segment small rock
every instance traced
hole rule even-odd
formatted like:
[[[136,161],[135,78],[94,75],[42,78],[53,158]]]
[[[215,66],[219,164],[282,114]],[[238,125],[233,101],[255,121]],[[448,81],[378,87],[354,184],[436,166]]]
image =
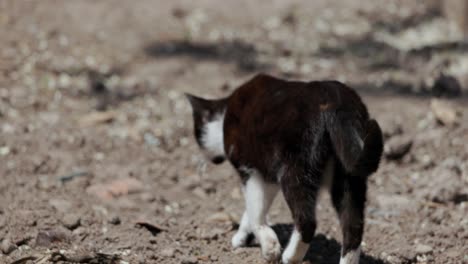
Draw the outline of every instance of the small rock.
[[[103,123],[107,123],[112,121],[113,120],[117,117],[117,113],[113,111],[107,111],[105,112],[96,112],[88,114],[80,118],[79,122],[80,126],[85,127],[87,127]]]
[[[418,159],[424,169],[427,169],[434,166],[435,164],[432,157],[430,155],[426,154],[419,157],[418,158]]]
[[[394,194],[394,195],[383,194],[376,196],[376,199],[379,205],[383,210],[400,209],[410,209],[415,207],[415,201],[403,195]]]
[[[172,11],[172,15],[176,18],[178,19],[182,19],[186,17],[188,13],[187,11],[179,7],[175,7]]]
[[[449,75],[441,74],[435,81],[433,86],[432,88],[432,92],[435,96],[439,97],[443,96],[448,97],[455,97],[460,95],[462,90],[461,86],[458,80],[454,77]]]
[[[84,227],[80,226],[73,230],[73,234],[81,238],[83,238],[89,235],[88,230],[90,230]]]
[[[143,138],[146,144],[150,146],[159,146],[161,145],[161,141],[156,137],[152,134],[147,132],[148,133],[144,133]]]
[[[140,199],[146,202],[150,202],[149,203],[156,201],[156,199],[155,195],[151,193],[145,192],[140,195]]]
[[[198,261],[197,257],[192,256],[190,257],[185,257],[181,259],[181,264],[197,264],[198,262]]]
[[[109,223],[115,225],[119,225],[121,223],[121,219],[117,216],[113,216],[109,221]]]
[[[88,187],[87,192],[93,194],[98,197],[104,200],[109,200],[115,197],[134,193],[141,192],[144,186],[143,183],[136,179],[132,178],[122,178],[124,179],[119,179],[106,184],[96,184]]]
[[[238,200],[242,198],[242,194],[240,188],[234,188],[231,192],[231,198]]]
[[[7,255],[11,253],[12,252],[17,249],[17,246],[13,243],[12,243],[10,239],[4,239],[0,245],[0,249],[3,253]]]
[[[218,256],[213,255],[212,254],[210,258],[211,260],[212,261],[214,262],[218,261]]]
[[[36,246],[43,247],[50,247],[51,244],[60,243],[69,241],[68,233],[64,230],[56,229],[52,229],[54,230],[47,230],[39,231],[36,238]]]
[[[168,257],[171,258],[175,256],[175,249],[173,248],[167,248],[163,249],[160,253],[160,255],[164,257]]]
[[[413,143],[412,139],[403,137],[392,137],[387,143],[386,141],[384,153],[386,158],[390,160],[398,160],[404,157],[409,152],[411,148]]]
[[[387,123],[383,123],[382,125],[383,137],[386,139],[388,139],[394,136],[400,135],[403,134],[403,130],[402,125],[396,122],[389,122]]]
[[[212,223],[216,223],[216,222],[220,223],[225,222],[234,222],[234,220],[232,216],[228,213],[224,212],[217,212],[206,218],[206,222]]]
[[[433,113],[437,120],[438,121],[442,124],[448,126],[452,126],[457,124],[458,123],[457,112],[456,110],[449,102],[438,99],[432,99],[431,102],[430,106]]]
[[[81,219],[80,216],[79,216],[75,214],[67,214],[62,220],[63,225],[70,230],[73,230],[80,226]]]
[[[417,244],[415,248],[415,252],[418,254],[428,254],[432,252],[433,250],[433,248],[431,246],[422,244]]]
[[[210,257],[206,255],[202,256],[198,256],[198,260],[205,262],[210,260]]]
[[[10,148],[7,146],[2,146],[4,147],[0,147],[0,156],[5,156],[9,154],[10,152]]]
[[[233,253],[237,255],[245,255],[247,254],[246,249],[246,248],[239,247],[239,248],[234,249]]]
[[[217,238],[225,233],[226,232],[222,229],[218,228],[212,228],[214,229],[204,230],[200,230],[199,237],[200,238],[206,240],[214,240],[219,239]]]
[[[204,189],[203,189],[200,187],[196,187],[192,192],[201,199],[205,199],[209,197],[208,196]]]
[[[211,193],[215,193],[216,191],[216,184],[214,182],[210,181],[203,181],[202,183],[202,187],[205,193],[209,194]]]
[[[71,209],[72,205],[70,202],[62,199],[51,199],[50,201],[49,199],[49,204],[55,209],[60,212],[64,212],[63,213],[67,212]]]
[[[446,256],[452,258],[456,258],[461,255],[460,254],[459,250],[455,249],[452,249],[446,252]]]
[[[150,223],[144,220],[139,220],[141,221],[137,221],[135,224],[136,227],[145,228],[154,236],[161,232],[166,231],[166,229],[160,225],[155,223]]]

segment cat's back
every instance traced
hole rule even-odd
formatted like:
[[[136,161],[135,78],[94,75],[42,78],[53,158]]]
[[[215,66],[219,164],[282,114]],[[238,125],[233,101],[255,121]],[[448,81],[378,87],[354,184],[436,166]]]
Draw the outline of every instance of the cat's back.
[[[256,76],[239,87],[228,99],[223,126],[225,150],[231,162],[236,166],[245,163],[255,165],[257,169],[266,172],[273,162],[266,153],[277,153],[277,151],[298,152],[302,151],[302,146],[309,146],[314,142],[303,142],[315,136],[320,137],[325,126],[324,121],[328,118],[321,118],[325,115],[341,112],[350,113],[354,116],[360,116],[363,123],[368,119],[367,109],[361,101],[359,97],[352,89],[341,83],[334,81],[302,82],[298,81],[287,81],[262,74]]]
[[[254,116],[258,119],[265,118],[272,116],[278,120],[284,118],[289,120],[297,118],[304,118],[316,116],[325,111],[341,110],[348,111],[357,111],[367,119],[368,115],[367,110],[360,97],[354,90],[342,83],[337,81],[313,81],[309,82],[295,81],[288,81],[273,77],[266,74],[259,74],[254,77],[242,85],[230,96],[228,104],[228,112],[237,118],[247,120],[247,116]]]

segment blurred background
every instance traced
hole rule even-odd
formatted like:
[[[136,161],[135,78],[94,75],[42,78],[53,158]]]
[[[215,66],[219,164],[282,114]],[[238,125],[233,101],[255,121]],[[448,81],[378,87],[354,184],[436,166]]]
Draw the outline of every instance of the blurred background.
[[[263,263],[258,247],[231,250],[230,242],[243,208],[238,178],[227,164],[217,167],[204,163],[193,138],[191,112],[182,92],[214,98],[228,95],[240,84],[261,71],[285,78],[304,80],[337,79],[357,89],[384,130],[386,145],[381,169],[370,179],[362,263],[468,263],[468,124],[466,95],[468,86],[468,1],[339,0],[173,1],[76,0],[72,1],[44,0],[0,0],[0,263]],[[319,225],[316,237],[306,258],[311,263],[338,263],[341,238],[338,221],[331,207],[328,195],[324,194],[317,209]],[[283,243],[287,242],[291,219],[283,200],[278,197],[271,211],[271,219]]]

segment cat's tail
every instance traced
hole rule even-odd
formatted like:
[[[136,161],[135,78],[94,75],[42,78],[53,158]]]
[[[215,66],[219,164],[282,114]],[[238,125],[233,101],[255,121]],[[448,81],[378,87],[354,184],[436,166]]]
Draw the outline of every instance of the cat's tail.
[[[327,124],[329,135],[337,157],[346,171],[353,176],[367,177],[378,169],[383,150],[383,141],[382,132],[377,122],[373,119],[364,122],[363,127],[363,137],[360,136],[355,125],[357,123],[352,120],[334,117],[328,120]]]

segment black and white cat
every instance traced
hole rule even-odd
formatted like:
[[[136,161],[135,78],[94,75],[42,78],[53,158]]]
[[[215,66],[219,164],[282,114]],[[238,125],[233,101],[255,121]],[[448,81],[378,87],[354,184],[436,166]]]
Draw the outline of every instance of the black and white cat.
[[[227,159],[237,171],[241,179],[245,200],[245,209],[239,229],[232,239],[233,247],[245,246],[249,234],[253,233],[260,244],[263,257],[270,262],[281,258],[282,263],[299,263],[303,260],[316,229],[315,207],[319,189],[323,184],[325,177],[331,177],[330,191],[333,203],[340,220],[343,238],[340,264],[358,264],[364,225],[364,212],[368,176],[377,170],[383,149],[382,133],[377,122],[369,117],[368,110],[354,90],[339,82],[333,81],[316,81],[310,82],[286,81],[261,73],[242,85],[226,98],[214,100],[209,100],[186,94],[193,108],[195,137],[200,147],[209,159],[218,164]],[[295,227],[286,248],[281,256],[281,248],[277,236],[266,220],[266,215],[273,200],[279,189],[282,191],[293,216]]]

